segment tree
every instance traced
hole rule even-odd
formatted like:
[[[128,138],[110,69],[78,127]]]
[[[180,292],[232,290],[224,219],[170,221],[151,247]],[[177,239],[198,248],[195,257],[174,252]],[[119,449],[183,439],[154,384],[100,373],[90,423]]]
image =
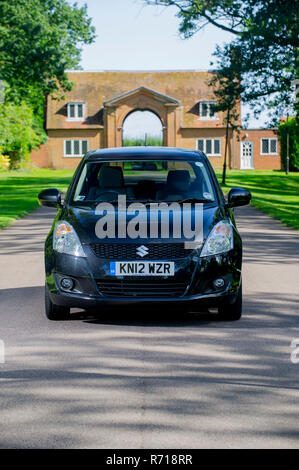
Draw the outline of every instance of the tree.
[[[60,90],[66,91],[72,88],[65,70],[69,68],[77,68],[80,60],[81,45],[91,43],[95,36],[95,31],[87,14],[86,6],[79,8],[76,4],[72,7],[64,0],[0,0],[0,15],[1,19],[0,32],[0,78],[9,84],[9,93],[8,98],[15,102],[27,98],[34,99],[38,96],[56,93]]]
[[[290,105],[292,93],[291,84],[295,77],[299,77],[299,42],[298,1],[294,0],[143,0],[148,4],[178,7],[178,16],[181,20],[179,31],[185,38],[189,37],[209,24],[213,25],[233,35],[232,47],[241,49],[243,61],[239,61],[239,71],[243,81],[242,100],[251,103],[256,115],[266,106],[276,110],[280,115],[284,113],[285,107]],[[229,58],[229,51],[226,46],[218,49],[218,57],[223,56],[223,61]]]
[[[212,77],[208,84],[214,88],[214,94],[217,100],[215,107],[215,111],[220,111],[226,114],[224,120],[226,127],[226,131],[225,150],[222,179],[222,183],[225,184],[226,178],[227,159],[229,139],[229,129],[239,132],[241,122],[239,112],[240,97],[243,91],[240,73],[240,62],[242,59],[241,51],[239,47],[233,47],[230,45],[226,45],[226,55],[222,55],[219,48],[216,49],[215,56],[218,57],[218,71]]]
[[[13,168],[17,168],[24,165],[29,160],[30,154],[32,149],[36,148],[41,144],[45,142],[47,138],[42,129],[35,125],[33,110],[31,106],[24,102],[19,105],[16,105],[12,103],[0,103],[0,143],[1,153],[9,157],[10,167]]]
[[[279,124],[278,129],[278,133],[280,141],[281,149],[281,158],[284,169],[286,169],[287,143],[287,134],[289,137],[289,166],[291,171],[299,171],[299,129],[298,120],[295,118],[290,118],[286,121],[283,121]]]
[[[0,105],[0,143],[3,153],[9,154],[11,166],[18,166],[29,156],[31,149],[46,141],[46,135],[43,129],[45,104],[48,94],[58,98],[71,89],[72,84],[68,79],[66,70],[70,68],[78,68],[81,52],[81,45],[91,43],[95,37],[95,31],[87,14],[87,7],[78,8],[77,4],[69,5],[66,0],[0,0],[0,68],[1,98],[4,103]]]

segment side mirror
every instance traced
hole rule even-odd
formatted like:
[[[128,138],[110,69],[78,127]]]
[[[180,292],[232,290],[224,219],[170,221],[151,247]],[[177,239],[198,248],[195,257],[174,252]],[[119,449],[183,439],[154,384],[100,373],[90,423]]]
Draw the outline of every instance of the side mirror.
[[[251,193],[245,189],[241,188],[232,188],[229,193],[228,196],[228,204],[227,202],[228,207],[233,207],[248,205],[251,199]]]
[[[39,203],[44,206],[51,207],[56,207],[61,205],[61,195],[60,191],[54,188],[50,188],[52,189],[46,189],[42,191],[38,194]]]

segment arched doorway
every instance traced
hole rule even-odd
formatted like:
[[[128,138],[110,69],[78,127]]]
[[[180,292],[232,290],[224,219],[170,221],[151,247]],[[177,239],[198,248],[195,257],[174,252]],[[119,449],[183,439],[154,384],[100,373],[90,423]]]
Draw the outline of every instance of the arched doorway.
[[[138,109],[132,111],[125,117],[122,128],[122,146],[163,146],[163,126],[161,121],[157,114],[150,110],[144,109]]]
[[[176,137],[180,120],[179,116],[180,102],[175,99],[145,87],[138,88],[121,94],[104,102],[104,107],[103,111],[104,119],[104,138],[106,147],[117,147],[122,146],[123,134],[123,127],[126,121],[129,117],[131,113],[139,111],[147,111],[154,114],[154,119],[160,120],[160,125],[163,131],[163,146],[176,147]],[[144,140],[144,134],[148,132],[148,128],[144,128],[142,137]]]

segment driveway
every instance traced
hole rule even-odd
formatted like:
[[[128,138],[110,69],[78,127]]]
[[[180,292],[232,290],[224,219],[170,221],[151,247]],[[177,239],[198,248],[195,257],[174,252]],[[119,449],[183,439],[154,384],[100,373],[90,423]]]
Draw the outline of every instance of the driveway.
[[[215,321],[214,314],[192,315],[168,319],[163,311],[155,311],[151,315],[122,309],[110,315],[106,313],[101,318],[84,317],[78,311],[69,322],[49,322],[43,312],[43,242],[54,216],[53,210],[41,208],[0,233],[0,305],[1,315],[0,338],[5,344],[5,363],[0,363],[0,447],[19,448],[168,448],[299,447],[299,365],[291,361],[291,341],[299,336],[299,237],[297,232],[282,225],[250,207],[236,210],[238,225],[244,241],[244,317],[237,323]]]

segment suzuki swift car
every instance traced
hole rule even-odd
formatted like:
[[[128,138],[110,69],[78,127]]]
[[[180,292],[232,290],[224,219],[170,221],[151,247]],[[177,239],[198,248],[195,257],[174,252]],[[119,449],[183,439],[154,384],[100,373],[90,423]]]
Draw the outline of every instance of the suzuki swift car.
[[[208,158],[201,152],[176,148],[156,147],[128,147],[98,150],[90,152],[81,160],[63,201],[58,189],[47,189],[38,194],[41,205],[57,207],[57,214],[45,244],[45,311],[49,320],[68,319],[71,307],[100,311],[107,306],[114,305],[119,306],[146,305],[152,307],[165,304],[200,312],[209,308],[218,308],[219,317],[229,320],[240,319],[242,311],[242,241],[235,222],[233,207],[248,204],[252,195],[243,188],[231,188],[227,201],[224,197]],[[194,228],[198,221],[198,233]]]

